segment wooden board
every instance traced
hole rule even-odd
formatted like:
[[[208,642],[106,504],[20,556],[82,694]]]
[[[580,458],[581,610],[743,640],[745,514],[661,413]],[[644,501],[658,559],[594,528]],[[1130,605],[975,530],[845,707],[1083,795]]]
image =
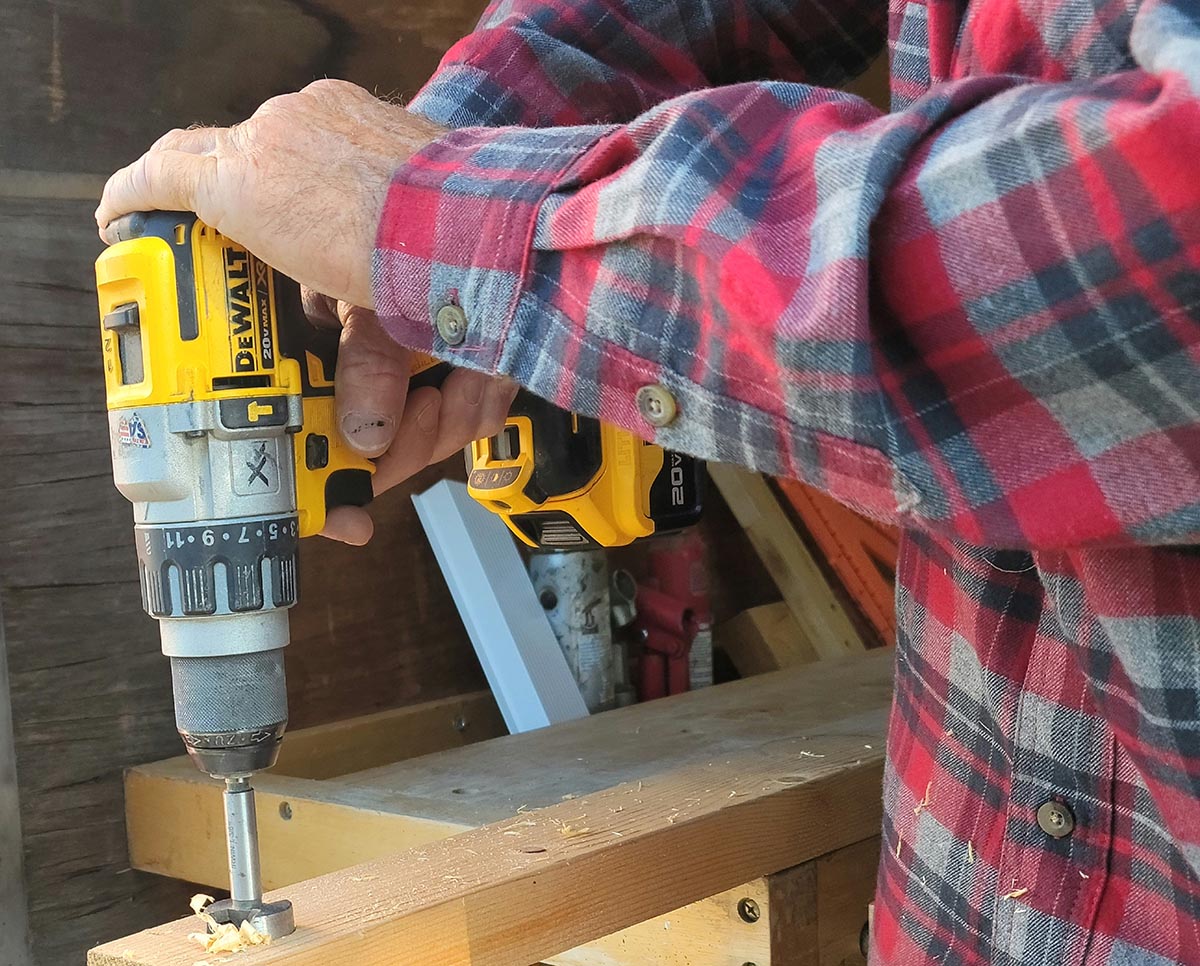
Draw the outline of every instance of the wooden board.
[[[769,877],[761,877],[751,882],[655,917],[561,954],[544,958],[545,966],[690,966],[694,964],[741,964],[752,962],[757,966],[772,966],[772,939],[769,921],[771,913]],[[754,902],[760,919],[752,923],[743,921],[737,907],[746,900]]]
[[[0,633],[0,962],[6,966],[29,966],[31,959],[23,868],[23,846],[21,833],[15,757],[4,640]]]
[[[714,628],[714,646],[724,651],[730,658],[741,676],[746,677],[807,663],[817,659],[818,655],[786,603],[781,601],[751,608]]]
[[[861,937],[868,920],[868,908],[874,894],[875,875],[880,853],[880,839],[876,836],[816,860],[816,881],[818,960],[821,966],[857,966],[866,962],[862,952]]]
[[[899,530],[862,516],[823,493],[796,480],[775,479],[781,498],[788,503],[826,564],[867,626],[866,631],[882,645],[892,645],[896,639],[895,572],[898,554]]]
[[[862,966],[867,961],[860,951],[859,942],[873,890],[880,842],[878,835],[793,868],[761,878],[545,960],[549,966],[709,966],[713,964],[768,966]]]
[[[288,733],[271,774],[296,778],[327,779],[503,735],[507,732],[493,696],[487,690],[470,693],[343,720]]]
[[[779,589],[794,618],[817,653],[824,659],[863,650],[863,641],[837,595],[761,475],[726,464],[709,464],[709,474],[755,547]]]
[[[366,4],[352,0],[214,0],[200,4],[175,0],[10,0],[0,6],[0,36],[7,60],[0,76],[0,249],[0,336],[5,362],[0,380],[0,444],[6,456],[0,482],[0,521],[7,549],[0,563],[0,605],[9,663],[29,909],[38,966],[79,962],[95,941],[172,915],[190,888],[130,871],[124,832],[121,775],[124,767],[177,754],[167,661],[160,655],[156,624],[141,613],[129,507],[111,485],[92,263],[100,247],[91,216],[104,178],[174,125],[240,120],[266,98],[325,75],[346,76],[388,92],[414,92],[444,51],[477,17],[484,0]],[[295,613],[288,677],[294,727],[478,689],[484,682],[403,489],[379,502],[377,544],[363,552],[310,541],[304,547],[303,599]],[[434,470],[417,483],[427,486],[442,474]],[[451,460],[448,472],[461,474],[461,460]]]
[[[521,735],[506,737],[323,782],[264,775],[260,780],[264,872],[274,881],[330,867],[330,849],[311,828],[301,832],[301,815],[353,809],[359,821],[337,825],[337,849],[387,849],[386,836],[437,835],[436,822],[475,830],[287,889],[306,928],[286,942],[238,960],[247,963],[408,963],[529,963],[868,837],[877,830],[884,721],[890,698],[891,655],[882,652],[759,677]],[[172,875],[223,877],[223,833],[219,824],[219,789],[183,760],[136,768],[129,779],[129,829],[139,866]],[[177,943],[187,923],[162,927],[109,944],[92,955],[95,965],[195,963],[195,951]],[[280,802],[289,803],[290,818],[282,818]]]

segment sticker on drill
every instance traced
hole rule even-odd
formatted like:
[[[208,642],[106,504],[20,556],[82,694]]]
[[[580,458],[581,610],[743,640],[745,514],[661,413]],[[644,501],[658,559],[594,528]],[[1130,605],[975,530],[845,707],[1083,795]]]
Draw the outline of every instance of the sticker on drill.
[[[232,473],[235,492],[241,496],[253,496],[278,492],[280,472],[275,438],[264,439],[236,441],[231,448],[232,458]]]
[[[126,416],[122,416],[118,424],[118,441],[120,445],[148,449],[152,444],[145,423],[137,413]]]

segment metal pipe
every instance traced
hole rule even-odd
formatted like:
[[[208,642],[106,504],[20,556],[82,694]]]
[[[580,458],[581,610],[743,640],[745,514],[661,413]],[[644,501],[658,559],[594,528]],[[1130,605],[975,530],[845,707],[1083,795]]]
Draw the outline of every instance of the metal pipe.
[[[254,791],[247,777],[226,778],[224,798],[230,879],[231,905],[234,910],[248,910],[262,905],[262,887]]]

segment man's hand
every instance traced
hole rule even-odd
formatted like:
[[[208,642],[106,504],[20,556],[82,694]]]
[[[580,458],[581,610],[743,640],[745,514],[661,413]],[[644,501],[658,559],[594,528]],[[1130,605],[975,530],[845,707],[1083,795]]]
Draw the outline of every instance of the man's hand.
[[[247,121],[229,128],[196,128],[165,133],[139,160],[115,173],[107,183],[95,217],[102,232],[111,220],[130,212],[146,210],[186,210],[248,248],[254,254],[307,287],[353,305],[373,307],[369,270],[376,232],[392,174],[409,157],[436,137],[443,129],[346,81],[321,79],[298,92],[269,99]]]
[[[335,385],[336,410],[344,438],[361,454],[376,459],[377,468],[372,482],[375,495],[381,494],[426,466],[460,451],[469,441],[496,434],[502,428],[517,387],[513,382],[469,370],[454,369],[439,389],[424,387],[408,391],[413,354],[390,338],[372,311],[304,291],[305,310],[316,325],[342,325]],[[356,545],[366,544],[373,532],[373,524],[366,508],[340,507],[330,511],[322,535]]]
[[[376,231],[391,176],[411,155],[441,133],[442,129],[349,83],[327,79],[265,102],[249,120],[230,128],[175,130],[161,137],[145,155],[110,177],[95,215],[102,234],[109,221],[132,211],[186,209],[305,287],[305,308],[315,323],[343,327],[334,394],[343,435],[357,452],[377,460],[373,492],[380,494],[432,462],[448,457],[472,440],[499,432],[517,388],[511,382],[466,370],[454,370],[440,389],[423,388],[408,392],[411,353],[387,336],[371,309],[370,267]],[[369,514],[362,508],[340,507],[330,512],[323,535],[356,545],[367,542],[374,528]]]

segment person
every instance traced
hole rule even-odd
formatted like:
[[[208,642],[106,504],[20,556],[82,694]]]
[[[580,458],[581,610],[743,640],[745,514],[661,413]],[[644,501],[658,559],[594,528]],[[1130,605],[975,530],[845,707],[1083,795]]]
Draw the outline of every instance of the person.
[[[843,0],[507,0],[493,4],[407,109],[332,79],[268,101],[239,126],[172,131],[107,183],[96,220],[148,208],[189,209],[311,289],[313,306],[345,323],[337,388],[344,431],[361,451],[380,458],[379,489],[498,427],[517,384],[573,410],[625,426],[670,448],[805,480],[865,513],[901,526],[895,697],[885,765],[883,842],[871,945],[875,964],[1200,964],[1200,66],[1200,0],[891,0]],[[882,49],[890,33],[892,112],[832,89],[863,71]],[[460,368],[442,390],[406,391],[410,349],[430,352]],[[370,537],[369,516],[349,509],[330,523],[330,535],[355,543]]]

